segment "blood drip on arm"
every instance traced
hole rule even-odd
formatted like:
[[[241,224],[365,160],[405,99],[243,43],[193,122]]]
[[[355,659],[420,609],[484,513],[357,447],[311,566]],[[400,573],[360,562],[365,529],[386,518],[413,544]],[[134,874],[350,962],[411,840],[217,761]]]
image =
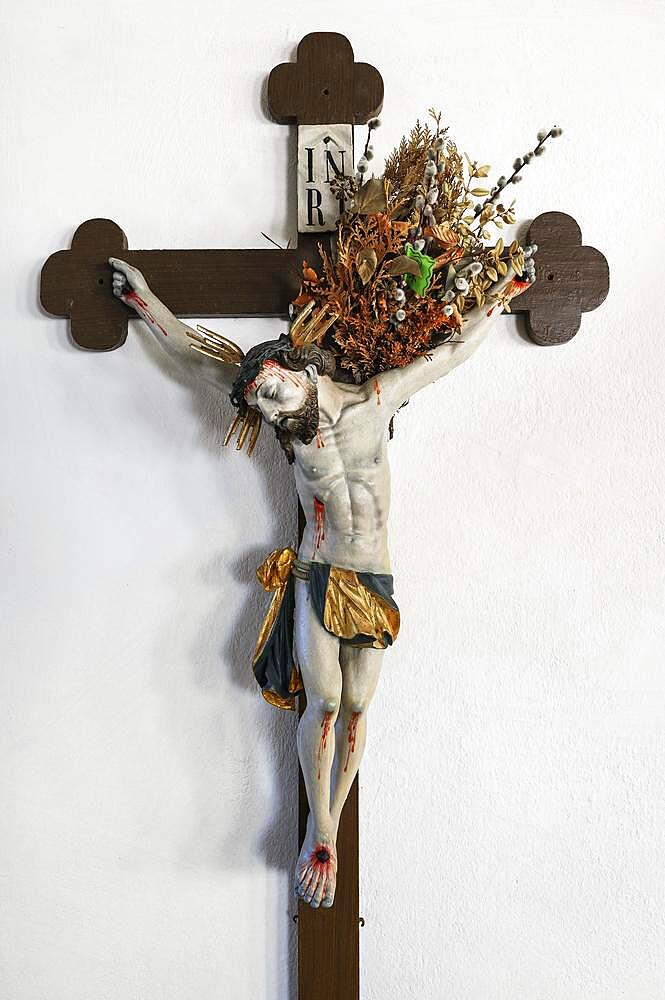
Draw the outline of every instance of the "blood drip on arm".
[[[145,301],[134,291],[133,291],[125,296],[125,301],[134,303],[140,311],[144,319],[145,319],[156,327],[166,337],[168,336],[167,332],[156,320],[150,311]]]

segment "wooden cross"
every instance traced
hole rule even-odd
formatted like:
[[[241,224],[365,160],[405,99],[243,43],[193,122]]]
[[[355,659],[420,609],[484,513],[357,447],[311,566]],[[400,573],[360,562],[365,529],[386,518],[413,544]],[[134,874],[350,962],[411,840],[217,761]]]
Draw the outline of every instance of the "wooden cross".
[[[515,301],[514,311],[526,313],[528,334],[534,342],[541,345],[563,344],[573,338],[580,326],[582,312],[592,311],[603,302],[609,292],[609,269],[605,257],[595,248],[583,246],[580,227],[571,216],[556,211],[539,215],[531,224],[525,242],[539,247],[536,257],[536,283]]]
[[[299,291],[302,258],[316,268],[316,244],[335,227],[335,215],[323,183],[334,172],[353,172],[353,124],[363,124],[382,110],[384,84],[377,69],[354,61],[353,49],[345,36],[334,33],[310,33],[299,42],[296,61],[274,67],[268,81],[268,105],[272,118],[281,123],[296,123],[299,131],[299,247],[288,250],[128,250],[126,236],[116,223],[103,219],[88,220],[77,228],[70,248],[51,255],[42,268],[40,296],[43,307],[53,315],[69,318],[72,337],[80,347],[104,352],[121,346],[126,340],[129,310],[111,294],[108,256],[122,257],[144,273],[151,288],[177,315],[198,317],[245,316],[287,317],[289,304]],[[358,787],[357,777],[343,811],[337,844],[340,867],[335,903],[331,909],[313,909],[301,901],[298,914],[299,1000],[359,1000],[359,924]],[[527,313],[528,330],[537,343],[562,343],[576,333],[582,312],[599,306],[608,291],[608,275],[606,259],[591,248],[581,247],[580,231],[572,218],[549,212],[533,222],[528,239],[538,243],[537,284],[514,302],[514,311]],[[303,838],[307,803],[302,776],[300,783],[300,834]],[[299,511],[299,531],[303,525],[303,511]]]

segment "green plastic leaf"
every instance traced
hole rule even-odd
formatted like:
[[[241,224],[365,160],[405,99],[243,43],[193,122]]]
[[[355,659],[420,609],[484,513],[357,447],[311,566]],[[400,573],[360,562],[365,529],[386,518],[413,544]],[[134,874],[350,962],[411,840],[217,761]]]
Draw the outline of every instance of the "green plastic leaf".
[[[425,295],[431,283],[435,262],[433,258],[414,249],[408,242],[405,247],[406,256],[419,263],[420,271],[419,277],[408,273],[406,279],[407,283],[417,295],[421,297]]]

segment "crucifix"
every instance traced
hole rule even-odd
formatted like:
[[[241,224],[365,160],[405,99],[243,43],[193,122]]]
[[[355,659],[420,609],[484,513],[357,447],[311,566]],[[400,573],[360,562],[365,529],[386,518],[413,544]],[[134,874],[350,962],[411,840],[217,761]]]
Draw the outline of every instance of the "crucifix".
[[[391,416],[413,393],[449,371],[475,350],[509,299],[466,320],[464,341],[441,344],[429,355],[359,385],[335,377],[334,361],[320,343],[338,315],[306,304],[292,323],[290,336],[255,347],[245,355],[219,334],[187,328],[176,316],[286,316],[303,283],[297,269],[304,257],[313,283],[320,268],[318,247],[336,227],[343,201],[334,197],[331,182],[354,171],[353,126],[370,121],[382,108],[383,84],[377,69],[355,61],[349,41],[339,34],[313,33],[299,43],[296,62],[279,65],[269,74],[268,103],[273,119],[298,126],[298,248],[283,250],[130,251],[122,229],[109,220],[91,220],[78,227],[69,250],[51,255],[42,270],[41,301],[49,313],[69,317],[74,342],[90,350],[119,348],[127,336],[128,305],[145,321],[165,349],[229,390],[238,414],[232,427],[251,452],[262,423],[271,424],[295,472],[300,502],[300,549],[276,550],[259,569],[259,579],[275,595],[255,652],[254,669],[269,702],[291,708],[304,684],[308,705],[301,699],[299,751],[301,762],[301,852],[295,872],[299,898],[299,992],[302,1000],[352,1000],[359,996],[358,804],[357,771],[364,744],[366,709],[378,678],[382,651],[398,635],[399,613],[393,597],[385,528],[389,495],[386,448]],[[526,314],[529,336],[538,344],[564,343],[577,333],[581,314],[600,305],[608,290],[608,267],[600,252],[582,245],[580,229],[568,215],[547,213],[535,220],[526,239],[538,243],[537,283],[525,290],[512,309]]]

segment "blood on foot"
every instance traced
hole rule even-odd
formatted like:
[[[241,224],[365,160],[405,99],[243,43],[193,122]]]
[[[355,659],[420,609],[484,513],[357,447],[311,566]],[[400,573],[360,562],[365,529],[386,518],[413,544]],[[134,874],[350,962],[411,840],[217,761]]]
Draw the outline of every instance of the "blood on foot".
[[[302,881],[307,873],[312,873],[314,880],[318,882],[321,877],[327,878],[332,872],[335,862],[335,858],[332,849],[326,844],[320,842],[315,844],[314,848],[310,854],[305,859],[301,866],[299,874]]]
[[[355,752],[357,728],[360,713],[358,712],[352,714],[348,724],[347,735],[347,751],[344,769],[345,773],[347,770],[351,754]]]
[[[302,846],[296,869],[296,894],[316,909],[319,906],[328,907],[332,905],[335,893],[337,861],[334,843],[327,839],[307,839]]]
[[[325,446],[320,430],[317,427],[316,436],[316,440],[317,448],[324,448]]]

